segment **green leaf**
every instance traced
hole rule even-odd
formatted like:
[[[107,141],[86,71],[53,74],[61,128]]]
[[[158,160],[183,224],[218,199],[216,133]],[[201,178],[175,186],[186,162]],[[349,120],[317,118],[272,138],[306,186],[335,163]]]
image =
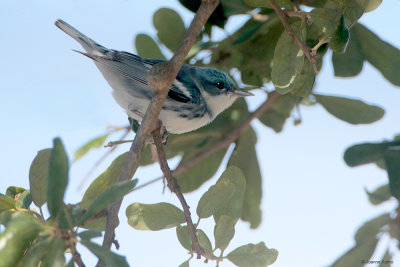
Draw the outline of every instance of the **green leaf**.
[[[297,102],[297,97],[290,94],[286,94],[278,97],[273,103],[269,109],[262,114],[259,118],[260,122],[269,127],[273,129],[277,133],[281,132],[286,121],[286,119],[290,117],[291,113]]]
[[[320,40],[324,40],[329,41],[335,35],[335,31],[337,30],[340,23],[341,16],[343,18],[340,8],[315,8],[309,13],[313,23],[318,30]]]
[[[235,233],[235,220],[231,217],[227,215],[221,215],[214,228],[215,246],[215,247],[221,249],[219,250],[224,251],[227,247],[232,239]]]
[[[248,5],[252,7],[259,7],[272,8],[267,0],[244,0],[244,2]],[[293,8],[293,5],[291,1],[289,0],[275,0],[275,1],[280,7],[287,8]]]
[[[127,207],[126,211],[126,215],[128,218],[128,224],[134,228],[138,230],[151,230],[155,231],[174,227],[186,221],[183,211],[173,205],[166,203],[151,204],[133,203]]]
[[[190,192],[198,188],[206,181],[213,177],[217,171],[226,153],[227,149],[224,148],[219,150],[211,155],[201,160],[192,167],[176,176],[176,177],[181,188],[182,193]],[[198,152],[202,151],[208,148],[209,146],[197,150],[197,151],[193,149],[190,153],[186,154],[182,159],[182,161],[189,159],[193,156]],[[205,165],[208,168],[204,168]]]
[[[272,71],[271,75],[272,81],[277,91],[282,94],[286,93],[292,90],[294,85],[294,81],[301,71],[303,67],[305,57],[303,52],[294,41],[292,37],[286,32],[283,32],[276,45],[273,61]],[[293,30],[298,36],[300,40],[304,41],[306,32],[304,23],[298,21],[291,25]]]
[[[175,52],[181,42],[186,31],[184,23],[182,19],[179,14],[175,11],[171,9],[167,8],[159,8],[154,14],[153,19],[153,23],[158,32],[157,35],[159,39],[167,48],[173,52]]]
[[[349,30],[345,24],[344,22],[344,18],[343,14],[340,18],[339,25],[338,25],[336,30],[333,35],[331,41],[329,42],[329,46],[334,52],[339,53],[344,53],[348,44],[350,36]]]
[[[7,196],[0,194],[0,213],[4,211],[10,210],[11,209],[15,209],[15,203],[14,199],[11,198]]]
[[[13,186],[9,186],[6,190],[6,196],[7,196],[11,198],[15,199],[16,195],[22,193],[26,190],[25,188]]]
[[[355,240],[357,244],[360,244],[365,241],[372,237],[376,237],[376,236],[380,231],[380,229],[391,222],[391,218],[389,213],[385,213],[364,223],[357,231],[354,237]]]
[[[278,255],[278,251],[274,249],[269,249],[265,246],[264,242],[261,242],[257,244],[248,244],[237,248],[227,255],[228,260],[229,260],[236,265],[242,267],[252,266],[253,267],[260,267],[267,266],[273,264],[276,260]]]
[[[92,149],[96,148],[100,148],[102,146],[109,135],[110,134],[104,134],[106,135],[99,136],[91,140],[79,148],[74,154],[74,158],[73,162],[77,161],[79,159],[85,155]]]
[[[190,259],[187,260],[178,266],[181,267],[189,267],[189,265]]]
[[[225,202],[227,203],[219,209],[213,214],[216,223],[218,221],[220,216],[225,214],[230,216],[236,220],[240,218],[243,214],[246,185],[246,179],[241,171],[238,167],[234,166],[229,166],[222,174],[220,178],[216,184],[225,183],[230,183],[235,185],[235,190],[229,201]]]
[[[107,169],[107,170],[97,177],[90,185],[86,191],[81,201],[80,205],[83,209],[87,209],[97,198],[103,192],[112,185],[118,182],[121,173],[124,165],[126,156],[129,152],[126,152],[115,159]]]
[[[347,165],[352,167],[357,166],[364,164],[376,162],[383,159],[385,151],[392,147],[400,147],[400,140],[396,141],[389,142],[373,143],[365,143],[354,145],[345,150],[344,159]]]
[[[383,0],[365,0],[364,11],[365,13],[370,12],[374,10],[379,7]]]
[[[188,231],[187,226],[185,226],[177,225],[176,229],[176,233],[179,241],[182,246],[189,251],[193,250],[192,249],[192,243],[191,238]]]
[[[372,192],[368,192],[366,189],[370,203],[374,205],[378,205],[390,199],[391,195],[388,183],[379,187]]]
[[[30,190],[34,204],[40,208],[47,200],[47,185],[49,170],[49,162],[50,156],[52,149],[44,149],[40,150],[34,159],[30,167],[29,174],[29,178]]]
[[[257,142],[257,136],[253,129],[251,128],[244,133],[243,133],[239,139],[228,163],[228,167],[233,165],[239,167],[243,173],[246,180],[246,186],[242,186],[243,190],[245,187],[244,197],[244,201],[242,205],[243,211],[241,216],[242,220],[250,222],[250,227],[254,228],[258,227],[261,221],[261,209],[260,207],[262,195],[262,179],[255,146]],[[234,199],[238,200],[241,199],[238,195]],[[234,217],[234,214],[228,214]]]
[[[82,239],[90,240],[90,239],[98,237],[101,237],[102,235],[101,231],[87,230],[88,231],[83,231],[78,234],[78,236]]]
[[[340,4],[344,14],[345,20],[346,25],[349,27],[353,26],[354,23],[363,15],[364,11],[365,0],[347,0],[343,1],[339,1]]]
[[[229,202],[232,196],[236,189],[235,185],[227,180],[219,182],[215,185],[209,188],[209,190],[203,194],[203,195],[200,199],[196,210],[197,214],[200,218],[207,218],[211,216],[228,202]]]
[[[351,124],[366,124],[374,122],[382,118],[384,114],[384,110],[378,106],[372,105],[367,104],[359,100],[341,97],[315,94],[316,101],[324,107],[327,112],[339,119],[347,122]]]
[[[64,267],[65,265],[64,250],[65,252],[64,242],[61,238],[56,237],[52,238],[51,243],[48,250],[43,259],[40,266],[47,267]]]
[[[34,220],[29,214],[20,212],[15,212],[7,225],[6,229],[0,234],[0,242],[1,246],[0,253],[0,266],[5,267],[11,267],[16,266],[16,263],[21,259],[29,245],[36,238],[38,234],[41,229],[41,225]]]
[[[23,257],[19,263],[19,266],[28,267],[37,267],[40,261],[44,258],[46,254],[48,254],[52,242],[52,238],[46,237],[48,238],[40,239],[32,245]]]
[[[388,174],[389,180],[389,185],[390,191],[393,196],[399,200],[400,200],[400,150],[387,150],[384,155],[384,159]]]
[[[105,231],[106,227],[106,218],[105,213],[104,215],[98,218],[92,219],[90,219],[84,222],[83,225],[80,225],[81,228],[97,231]],[[119,220],[118,219],[117,225],[119,224]]]
[[[211,242],[205,233],[205,232],[200,229],[198,229],[197,232],[197,236],[199,243],[201,247],[206,252],[211,254],[212,252],[212,246]]]
[[[18,199],[15,204],[16,207],[25,209],[29,209],[29,207],[32,202],[32,197],[29,190],[25,190],[18,198]]]
[[[354,30],[350,30],[350,37],[348,45],[345,53],[338,53],[332,52],[332,60],[334,71],[335,76],[342,77],[352,77],[360,73],[363,67],[364,59],[364,55],[361,50],[361,45],[359,40],[356,34],[352,34]]]
[[[400,86],[400,76],[398,71],[400,68],[400,50],[388,43],[382,40],[376,35],[367,28],[359,23],[354,26],[354,32],[357,36],[360,42],[361,48],[366,60],[367,60],[376,68],[380,71],[385,78],[395,85]]]
[[[126,258],[111,251],[87,240],[81,240],[80,243],[87,247],[90,251],[100,259],[104,264],[105,265],[109,267],[129,267],[129,265],[126,260]]]
[[[333,267],[350,267],[348,266],[357,267],[363,267],[365,264],[367,260],[369,260],[375,250],[378,241],[375,236],[373,236],[363,242],[359,244],[357,244],[338,259],[330,266]]]
[[[49,160],[49,164],[47,195],[48,209],[52,217],[56,217],[62,208],[64,195],[66,187],[68,183],[68,177],[69,167],[68,158],[61,140],[60,138],[55,138],[53,141],[53,148],[50,155]]]
[[[301,71],[296,78],[294,82],[294,85],[292,91],[290,91],[291,94],[296,96],[303,97],[309,96],[312,91],[314,85],[315,79],[315,73],[311,64],[308,60],[305,60],[303,67]]]
[[[144,58],[161,59],[165,60],[166,59],[164,55],[162,53],[158,45],[154,40],[153,38],[146,34],[137,34],[135,40],[135,47],[138,54],[140,56]]]
[[[222,69],[226,66],[231,67],[225,71],[227,71],[233,68],[238,68],[241,73],[241,79],[244,83],[260,87],[265,83],[271,81],[272,62],[273,60],[278,41],[284,31],[284,29],[278,17],[271,16],[271,18],[264,22],[260,29],[254,33],[251,37],[237,46],[237,50],[232,50],[230,43],[222,55],[221,53],[222,59],[226,57],[227,54],[231,55],[231,59],[235,59],[231,63],[224,60],[217,66]],[[251,19],[233,35],[235,36],[239,36],[245,33],[250,28],[254,26],[257,22]]]
[[[82,217],[80,221],[83,222],[95,215],[106,208],[113,203],[123,198],[137,183],[139,179],[131,180],[114,184],[109,187],[96,198],[89,207],[86,212]]]

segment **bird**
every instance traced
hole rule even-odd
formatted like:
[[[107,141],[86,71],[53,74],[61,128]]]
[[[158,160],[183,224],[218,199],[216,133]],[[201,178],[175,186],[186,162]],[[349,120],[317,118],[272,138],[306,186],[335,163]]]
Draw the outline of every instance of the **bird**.
[[[159,118],[168,133],[180,134],[193,131],[210,123],[223,111],[232,105],[237,98],[254,95],[249,92],[238,88],[230,76],[224,72],[214,68],[200,67],[188,64],[183,64],[169,91],[160,113]],[[148,85],[147,80],[150,70],[154,65],[166,61],[158,59],[146,59],[131,53],[109,49],[97,43],[59,18],[55,23],[55,25],[78,42],[86,52],[75,51],[91,58],[113,90],[113,96],[116,101],[126,112],[129,117],[141,122],[148,106],[155,93]]]

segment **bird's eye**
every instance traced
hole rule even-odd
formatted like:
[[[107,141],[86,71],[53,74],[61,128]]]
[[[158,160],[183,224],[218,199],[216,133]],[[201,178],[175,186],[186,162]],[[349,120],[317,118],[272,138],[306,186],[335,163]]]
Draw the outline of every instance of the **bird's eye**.
[[[216,86],[217,86],[218,89],[223,89],[225,86],[223,82],[217,82]]]

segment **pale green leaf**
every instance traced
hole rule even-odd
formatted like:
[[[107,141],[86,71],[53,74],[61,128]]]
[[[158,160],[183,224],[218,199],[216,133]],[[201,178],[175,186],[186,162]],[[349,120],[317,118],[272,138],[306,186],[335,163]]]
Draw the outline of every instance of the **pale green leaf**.
[[[315,94],[316,101],[324,107],[329,113],[337,118],[347,122],[351,124],[366,124],[374,122],[382,118],[385,113],[383,109],[375,105],[370,105],[363,102],[359,100],[341,97]]]
[[[109,187],[96,198],[88,208],[86,212],[82,217],[80,221],[83,222],[95,215],[106,208],[113,203],[123,198],[137,183],[139,179],[131,180],[114,184]]]
[[[200,229],[197,229],[197,235],[198,241],[200,245],[200,246],[204,251],[208,253],[212,253],[212,246],[211,242],[205,233],[205,232]]]
[[[153,21],[154,27],[158,30],[157,35],[159,39],[167,48],[173,52],[175,52],[181,42],[186,31],[183,20],[177,12],[172,9],[166,8],[160,8],[154,13],[153,17]]]
[[[301,71],[303,67],[305,57],[303,52],[294,41],[294,40],[286,31],[283,32],[276,45],[274,55],[271,75],[272,81],[277,91],[282,94],[286,93],[292,90],[294,85],[294,81]],[[304,23],[298,21],[292,24],[291,25],[294,31],[302,41],[304,41],[306,32]]]
[[[215,246],[215,247],[221,249],[223,252],[229,244],[235,233],[235,220],[231,217],[227,215],[221,215],[214,228]]]
[[[262,267],[267,266],[273,264],[276,260],[278,255],[278,251],[274,249],[269,249],[265,246],[264,242],[261,242],[257,244],[248,244],[237,248],[227,255],[228,260],[229,260],[236,265],[242,267],[246,267],[250,266],[255,267]]]
[[[147,204],[137,203],[133,203],[127,207],[126,211],[126,215],[128,218],[128,224],[134,228],[138,230],[151,230],[155,231],[174,227],[186,221],[183,211],[173,205],[167,203]]]
[[[137,34],[135,40],[135,47],[138,54],[140,56],[144,58],[158,59],[162,59],[164,60],[166,59],[162,52],[161,51],[158,45],[154,40],[153,38],[146,34]]]
[[[241,203],[243,211],[241,216],[242,220],[250,222],[250,228],[257,228],[261,221],[261,207],[260,207],[262,195],[262,179],[255,146],[257,142],[257,138],[256,134],[252,128],[251,128],[245,132],[244,132],[236,143],[236,146],[228,163],[229,166],[237,166],[243,173],[246,182],[246,186],[242,186],[243,190],[245,188],[243,204]],[[237,200],[241,199],[238,195],[234,198]],[[228,214],[235,218],[237,214]]]
[[[118,254],[114,253],[108,249],[100,246],[87,240],[81,240],[80,244],[82,244],[86,247],[95,255],[99,258],[99,260],[109,267],[129,267],[129,265],[127,262],[125,257]]]
[[[53,149],[45,149],[38,152],[32,163],[30,167],[29,174],[29,178],[30,190],[34,204],[40,208],[47,200],[47,185],[49,170],[49,162],[51,151]]]
[[[85,155],[92,149],[96,148],[100,148],[102,146],[109,135],[110,134],[106,134],[101,136],[100,136],[93,139],[88,142],[79,148],[74,154],[74,162],[76,161]]]
[[[56,217],[62,208],[64,195],[68,181],[69,165],[68,158],[61,140],[60,138],[55,138],[53,141],[53,148],[51,151],[49,159],[49,168],[47,185],[47,195],[48,209],[52,217]]]
[[[124,165],[126,156],[128,152],[126,152],[115,159],[107,169],[107,170],[97,177],[90,185],[84,194],[80,205],[83,209],[87,209],[99,195],[112,185],[118,182],[121,173]]]
[[[192,243],[191,238],[188,231],[187,226],[185,226],[177,225],[176,229],[176,233],[179,241],[182,246],[189,251],[193,250],[192,249]]]
[[[52,238],[51,243],[48,250],[43,259],[40,266],[43,267],[64,267],[65,265],[64,250],[65,252],[64,242],[61,238],[56,237]]]
[[[42,227],[37,221],[32,218],[29,214],[20,212],[15,212],[11,217],[10,221],[7,225],[6,229],[0,234],[0,242],[1,246],[0,253],[0,266],[5,267],[12,267],[16,266],[16,263],[21,259],[29,245],[37,236]]]
[[[209,188],[209,190],[203,194],[203,195],[200,199],[196,210],[197,214],[200,218],[207,218],[211,216],[228,202],[229,202],[232,196],[236,189],[236,186],[232,183],[228,181],[222,181],[224,182],[219,182],[215,185]]]
[[[383,0],[365,0],[364,11],[365,13],[370,12],[374,10],[379,7]]]

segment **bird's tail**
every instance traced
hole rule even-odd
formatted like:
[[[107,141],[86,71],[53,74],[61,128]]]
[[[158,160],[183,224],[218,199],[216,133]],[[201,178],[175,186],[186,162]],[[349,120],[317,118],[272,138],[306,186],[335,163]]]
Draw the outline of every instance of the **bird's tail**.
[[[102,53],[107,50],[106,48],[100,45],[91,39],[74,28],[64,21],[60,19],[58,19],[55,23],[55,25],[74,39],[79,42],[86,51],[91,54],[97,51]]]

